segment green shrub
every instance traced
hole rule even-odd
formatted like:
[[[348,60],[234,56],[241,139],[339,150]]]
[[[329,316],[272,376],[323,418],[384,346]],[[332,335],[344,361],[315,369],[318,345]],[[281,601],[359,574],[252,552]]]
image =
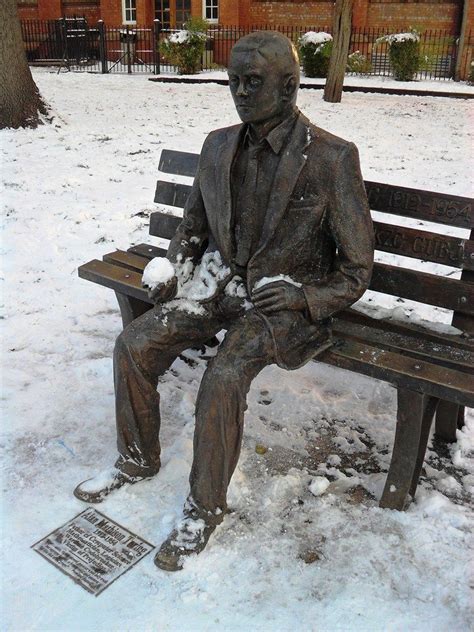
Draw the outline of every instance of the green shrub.
[[[178,74],[195,74],[200,71],[202,56],[205,50],[207,35],[208,23],[204,20],[200,18],[191,18],[185,23],[184,29],[171,34],[169,37],[160,44],[160,53],[164,55],[171,64],[177,66]]]
[[[348,56],[347,67],[346,66],[347,72],[362,74],[369,74],[372,70],[372,66],[368,58],[359,51],[355,51]]]
[[[323,32],[318,32],[309,31],[302,36],[299,40],[299,44],[300,56],[304,73],[308,77],[318,77],[320,78],[327,77],[333,42],[330,34]]]
[[[389,47],[389,58],[394,78],[399,81],[412,81],[420,68],[422,63],[420,55],[420,37],[418,31],[412,30],[408,32],[388,35],[378,39],[375,43],[383,42],[387,42]]]

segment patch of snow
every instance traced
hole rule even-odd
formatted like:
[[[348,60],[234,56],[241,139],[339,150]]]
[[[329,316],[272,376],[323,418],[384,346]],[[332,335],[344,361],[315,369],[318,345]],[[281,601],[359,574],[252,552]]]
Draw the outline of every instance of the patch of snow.
[[[246,286],[243,280],[240,276],[234,276],[229,282],[226,286],[224,291],[227,296],[232,297],[247,298],[248,294]]]
[[[162,312],[165,314],[170,311],[176,310],[185,312],[192,315],[203,316],[206,312],[205,308],[196,301],[188,298],[180,297],[163,303]]]
[[[202,258],[200,263],[196,268],[193,278],[182,289],[182,295],[194,300],[201,301],[208,299],[215,295],[219,286],[230,274],[230,269],[223,262],[219,251],[215,251],[205,253]]]
[[[191,34],[186,30],[180,30],[176,32],[171,34],[168,39],[169,42],[175,44],[182,44],[188,42],[189,39]]]
[[[332,35],[326,32],[320,32],[308,31],[300,37],[299,42],[301,47],[310,44],[318,46],[315,52],[319,50],[321,45],[325,43],[333,40]]]
[[[390,45],[394,43],[399,43],[407,41],[411,41],[418,42],[420,41],[420,35],[416,32],[412,31],[410,32],[405,32],[393,34],[389,34],[381,37],[376,40],[376,43],[386,42]]]
[[[112,467],[104,470],[92,478],[85,481],[81,485],[81,490],[87,493],[92,493],[97,492],[101,490],[110,489],[113,485],[117,477],[121,474],[119,470],[114,467]]]
[[[173,279],[175,275],[175,270],[173,265],[166,257],[155,257],[145,267],[142,277],[142,282],[144,286],[154,289],[158,286],[167,283]]]
[[[317,497],[325,493],[329,486],[331,482],[326,478],[322,476],[318,476],[313,479],[309,486],[309,489],[312,494]]]
[[[282,274],[269,277],[263,277],[256,282],[254,286],[254,291],[266,285],[280,281],[284,281],[293,285],[300,288],[302,287],[302,284],[298,282],[293,280],[289,275]]]

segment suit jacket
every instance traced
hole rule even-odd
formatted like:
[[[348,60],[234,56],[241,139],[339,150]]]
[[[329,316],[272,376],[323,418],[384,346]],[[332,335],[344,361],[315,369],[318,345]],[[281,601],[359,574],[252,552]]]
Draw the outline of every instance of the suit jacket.
[[[283,368],[297,368],[330,345],[330,316],[354,303],[368,287],[372,270],[374,245],[372,224],[356,146],[315,126],[300,112],[288,140],[282,149],[258,247],[247,266],[247,282],[249,293],[260,278],[284,274],[302,284],[308,307],[307,312],[285,311],[266,316],[261,314],[273,336],[277,361]],[[223,261],[231,270],[235,246],[232,231],[231,165],[246,128],[243,124],[212,131],[205,140],[192,190],[185,206],[183,220],[170,244],[167,257],[173,262],[183,261],[190,256],[197,264],[204,252],[219,251]]]

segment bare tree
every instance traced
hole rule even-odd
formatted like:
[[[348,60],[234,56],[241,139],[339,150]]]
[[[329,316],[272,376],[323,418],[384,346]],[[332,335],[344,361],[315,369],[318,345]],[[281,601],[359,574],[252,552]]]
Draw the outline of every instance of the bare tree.
[[[334,12],[333,29],[333,45],[327,79],[324,91],[324,100],[330,102],[336,103],[341,101],[342,90],[348,55],[351,32],[353,0],[336,0]]]
[[[16,0],[0,0],[0,128],[36,127],[39,122],[39,114],[47,114],[47,108],[32,77],[27,61],[22,38],[20,22],[18,16]]]

